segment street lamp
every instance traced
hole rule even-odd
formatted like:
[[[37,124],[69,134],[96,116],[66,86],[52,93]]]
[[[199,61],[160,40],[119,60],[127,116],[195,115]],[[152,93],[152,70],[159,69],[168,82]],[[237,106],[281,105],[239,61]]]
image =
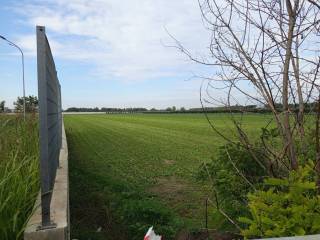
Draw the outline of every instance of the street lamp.
[[[0,38],[8,42],[8,44],[12,46],[17,48],[20,51],[22,59],[22,72],[23,88],[23,111],[24,121],[26,118],[26,106],[25,91],[25,87],[24,70],[24,56],[23,52],[19,46],[18,46],[14,43],[5,38],[4,36],[0,35]]]

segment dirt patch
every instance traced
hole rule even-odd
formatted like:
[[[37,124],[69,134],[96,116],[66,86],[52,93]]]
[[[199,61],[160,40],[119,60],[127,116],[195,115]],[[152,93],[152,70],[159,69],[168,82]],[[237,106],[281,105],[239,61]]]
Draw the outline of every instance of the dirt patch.
[[[166,159],[165,161],[164,159],[164,163],[167,165],[171,165],[175,164],[175,161],[174,160],[170,160]]]
[[[185,180],[179,178],[175,176],[170,176],[166,177],[163,177],[156,179],[156,182],[148,191],[161,199],[165,202],[181,216],[184,217],[194,219],[196,215],[201,218],[203,212],[205,199],[202,192],[200,187],[196,185]]]
[[[159,196],[169,197],[172,196],[177,196],[188,190],[188,184],[182,180],[175,178],[177,177],[172,176],[170,177],[164,178],[160,178],[156,180],[156,184],[148,190],[151,192]]]

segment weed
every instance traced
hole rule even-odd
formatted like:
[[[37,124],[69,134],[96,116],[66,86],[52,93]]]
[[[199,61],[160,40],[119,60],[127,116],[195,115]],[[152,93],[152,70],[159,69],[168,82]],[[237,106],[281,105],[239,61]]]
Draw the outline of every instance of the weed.
[[[38,174],[38,140],[37,121],[31,117],[25,122],[20,117],[6,116],[0,116],[0,239],[6,240],[21,239],[28,219],[31,213],[39,190]]]

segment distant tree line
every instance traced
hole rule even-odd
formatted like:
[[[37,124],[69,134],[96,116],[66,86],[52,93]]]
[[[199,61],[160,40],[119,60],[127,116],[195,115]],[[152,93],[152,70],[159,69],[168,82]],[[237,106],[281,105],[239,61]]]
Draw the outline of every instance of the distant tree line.
[[[118,113],[160,113],[158,114],[165,113],[200,113],[204,111],[210,113],[243,113],[247,112],[256,113],[271,113],[271,108],[267,105],[262,106],[252,105],[235,105],[226,107],[224,106],[216,107],[194,108],[185,109],[185,107],[177,108],[174,106],[163,109],[159,109],[153,108],[149,109],[140,107],[134,108],[108,108],[104,107],[100,108],[96,107],[93,108],[73,107],[66,109],[65,112],[95,112]],[[306,112],[312,113],[316,111],[317,102],[313,102],[309,103],[306,103],[304,109],[305,107]],[[289,104],[291,113],[299,112],[299,106],[295,104]],[[275,103],[274,107],[280,111],[284,106],[280,103]]]
[[[149,110],[145,108],[106,108],[104,107],[100,108],[96,107],[92,108],[87,108],[79,107],[81,108],[74,107],[73,107],[66,109],[65,112],[98,112],[115,113],[121,113],[138,112],[144,112]]]

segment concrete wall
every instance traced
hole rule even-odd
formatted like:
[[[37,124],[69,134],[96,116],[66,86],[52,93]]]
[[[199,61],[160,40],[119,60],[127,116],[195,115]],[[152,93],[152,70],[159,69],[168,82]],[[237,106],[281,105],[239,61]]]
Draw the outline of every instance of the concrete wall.
[[[35,210],[28,223],[24,233],[24,240],[66,240],[70,239],[69,196],[69,190],[68,167],[68,150],[66,137],[65,132],[64,125],[62,125],[62,146],[60,152],[59,162],[59,166],[56,173],[56,177],[53,190],[51,202],[51,219],[54,224],[56,224],[56,227],[47,229],[39,229],[39,226],[41,226],[41,218],[40,193],[35,205]]]

